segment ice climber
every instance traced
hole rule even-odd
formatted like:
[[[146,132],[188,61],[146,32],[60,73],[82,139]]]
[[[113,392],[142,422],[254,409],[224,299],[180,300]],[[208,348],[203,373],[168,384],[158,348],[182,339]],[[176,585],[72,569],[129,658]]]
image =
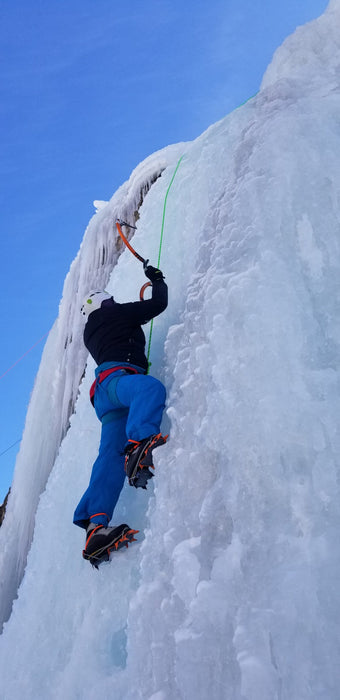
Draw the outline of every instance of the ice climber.
[[[152,284],[152,299],[128,303],[117,303],[107,291],[89,291],[80,310],[87,319],[84,331],[84,343],[98,366],[95,371],[96,378],[90,392],[91,400],[102,426],[98,457],[94,463],[89,484],[74,513],[74,523],[86,530],[86,541],[83,556],[95,566],[109,558],[110,551],[116,550],[132,541],[136,531],[124,524],[113,527],[108,526],[123,486],[126,475],[131,486],[146,488],[147,481],[153,476],[152,450],[165,443],[166,439],[159,431],[165,403],[165,388],[161,382],[147,374],[148,364],[145,354],[145,337],[141,326],[162,312],[167,306],[167,287],[162,272],[146,263],[144,267],[146,275]]]

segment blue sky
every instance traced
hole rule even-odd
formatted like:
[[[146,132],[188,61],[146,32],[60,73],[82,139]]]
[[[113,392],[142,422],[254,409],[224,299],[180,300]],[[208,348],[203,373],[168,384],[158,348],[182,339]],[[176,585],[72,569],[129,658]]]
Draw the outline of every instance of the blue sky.
[[[5,372],[50,329],[57,315],[64,279],[80,245],[86,225],[94,212],[93,199],[109,199],[138,163],[153,152],[172,143],[191,140],[257,92],[264,72],[275,50],[296,27],[320,15],[328,5],[326,0],[156,0],[0,0],[0,63],[1,203],[2,293],[1,314],[2,340],[0,354],[1,421],[0,452],[0,467],[0,504],[10,486],[18,446],[7,449],[21,437],[28,403],[44,344],[39,344],[9,372]]]

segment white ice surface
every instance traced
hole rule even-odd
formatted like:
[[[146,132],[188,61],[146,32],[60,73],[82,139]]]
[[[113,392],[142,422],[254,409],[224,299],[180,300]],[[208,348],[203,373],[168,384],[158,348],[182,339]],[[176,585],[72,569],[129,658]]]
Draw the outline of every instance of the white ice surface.
[[[67,277],[59,317],[47,343],[27,419],[27,425],[5,522],[0,532],[1,602],[5,619],[23,569],[35,519],[34,536],[23,580],[0,642],[0,679],[4,700],[60,700],[64,698],[142,700],[338,700],[340,683],[339,426],[340,357],[340,95],[339,0],[333,1],[324,16],[296,32],[275,55],[259,95],[189,144],[176,145],[148,158],[90,222],[78,256]],[[170,441],[155,454],[156,474],[152,488],[142,494],[126,485],[113,519],[140,530],[139,543],[116,555],[96,573],[82,558],[83,532],[71,525],[74,507],[85,488],[97,450],[100,428],[87,397],[95,366],[90,359],[77,397],[79,380],[85,365],[78,306],[87,287],[103,283],[120,302],[136,298],[145,275],[129,251],[122,252],[112,235],[112,219],[133,217],[141,192],[162,172],[144,199],[133,244],[139,252],[156,264],[164,197],[177,162],[184,155],[168,199],[161,264],[169,286],[169,308],[155,321],[152,345],[152,373],[166,383],[168,399],[163,429],[170,432]]]

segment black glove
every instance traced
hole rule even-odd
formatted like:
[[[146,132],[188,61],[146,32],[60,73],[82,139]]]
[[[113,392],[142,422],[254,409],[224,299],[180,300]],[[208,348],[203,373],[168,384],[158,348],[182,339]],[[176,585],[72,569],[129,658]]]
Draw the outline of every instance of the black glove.
[[[164,277],[162,271],[150,265],[146,265],[148,266],[144,266],[144,271],[147,278],[153,283],[164,279]]]

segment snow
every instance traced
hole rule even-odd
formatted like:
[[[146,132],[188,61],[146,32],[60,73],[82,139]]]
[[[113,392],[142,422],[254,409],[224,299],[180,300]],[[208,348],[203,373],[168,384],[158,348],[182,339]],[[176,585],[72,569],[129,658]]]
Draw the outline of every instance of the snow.
[[[340,38],[340,9],[339,0],[331,0],[325,14],[318,19],[298,28],[295,33],[287,38],[274,57],[264,76],[262,83],[262,89],[279,81],[286,81],[291,84],[295,81],[307,83],[310,92],[314,83],[318,90],[322,92],[322,83],[328,92],[333,84],[335,90],[338,84],[340,64],[339,60]]]
[[[94,202],[93,203],[96,210],[96,213],[105,207],[108,203],[107,201],[101,200],[94,200]]]
[[[169,147],[142,162],[108,203],[96,200],[97,214],[92,218],[65,283],[59,316],[48,339],[33,393],[6,518],[0,532],[1,616],[6,621],[0,641],[1,692],[4,700],[65,698],[135,700],[334,700],[339,697],[339,500],[340,295],[339,291],[340,153],[340,93],[339,0],[333,0],[323,17],[297,30],[276,53],[257,96],[192,142]],[[97,450],[100,428],[87,396],[95,365],[82,349],[80,302],[89,287],[104,286],[121,302],[136,298],[145,279],[142,267],[113,234],[115,217],[133,222],[139,213],[133,244],[154,265],[157,259],[164,198],[180,155],[184,155],[168,196],[161,264],[169,286],[169,307],[154,323],[152,343],[152,373],[166,384],[168,395],[163,431],[170,432],[169,442],[155,453],[156,473],[152,486],[142,493],[126,485],[114,515],[114,523],[126,522],[139,531],[138,541],[95,572],[82,558],[83,531],[71,525],[74,507],[85,488]]]

